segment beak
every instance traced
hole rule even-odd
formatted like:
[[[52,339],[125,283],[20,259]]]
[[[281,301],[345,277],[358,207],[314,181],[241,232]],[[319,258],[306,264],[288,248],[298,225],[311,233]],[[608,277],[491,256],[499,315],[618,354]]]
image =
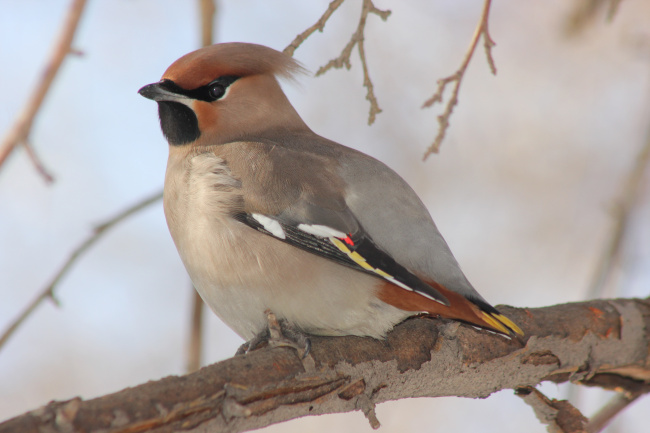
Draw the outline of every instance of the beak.
[[[185,102],[188,98],[185,96],[171,91],[167,88],[168,80],[162,80],[162,81],[155,83],[150,84],[145,86],[138,90],[138,93],[144,97],[153,100],[157,102],[166,101]]]

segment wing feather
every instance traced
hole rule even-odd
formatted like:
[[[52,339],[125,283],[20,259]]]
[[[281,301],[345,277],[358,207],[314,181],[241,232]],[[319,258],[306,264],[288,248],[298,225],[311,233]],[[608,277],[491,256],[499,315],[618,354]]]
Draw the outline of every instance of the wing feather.
[[[260,232],[303,250],[320,256],[356,270],[388,281],[406,290],[413,291],[418,293],[444,305],[449,305],[448,299],[437,290],[423,281],[414,274],[394,260],[390,255],[377,246],[359,224],[355,224],[356,233],[343,232],[338,228],[331,228],[318,224],[295,223],[275,217],[263,216],[241,212],[234,215],[235,219]]]

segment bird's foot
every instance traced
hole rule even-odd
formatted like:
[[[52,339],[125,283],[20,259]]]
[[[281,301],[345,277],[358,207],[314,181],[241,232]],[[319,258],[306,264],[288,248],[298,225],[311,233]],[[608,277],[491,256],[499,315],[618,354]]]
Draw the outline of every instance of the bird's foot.
[[[243,355],[257,349],[262,347],[268,344],[269,336],[269,332],[268,328],[266,328],[250,340],[241,345],[236,352],[235,356]]]
[[[285,320],[279,320],[271,310],[267,309],[265,313],[267,316],[268,327],[251,339],[239,347],[235,355],[241,355],[265,346],[274,347],[289,347],[294,348],[302,359],[308,358],[311,348],[311,342],[308,336],[296,327]]]
[[[299,329],[285,320],[278,320],[272,311],[267,309],[265,312],[267,316],[269,337],[268,341],[268,345],[272,347],[291,347],[295,349],[303,360],[309,355],[311,348],[311,341],[307,335]]]

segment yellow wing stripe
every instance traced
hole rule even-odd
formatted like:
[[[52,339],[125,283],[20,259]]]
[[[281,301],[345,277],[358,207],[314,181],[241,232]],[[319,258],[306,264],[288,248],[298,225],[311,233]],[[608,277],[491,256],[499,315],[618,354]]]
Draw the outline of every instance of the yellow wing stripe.
[[[345,244],[338,239],[334,237],[329,237],[330,241],[334,243],[335,246],[348,255],[350,255],[351,251],[349,250]]]
[[[385,272],[380,269],[374,269],[374,272],[381,276],[385,278],[393,278],[392,276]]]
[[[366,260],[359,254],[356,252],[350,252],[352,253],[348,254],[350,258],[351,258],[358,264],[365,269],[368,270],[377,271],[372,266],[368,264]]]
[[[401,287],[412,291],[413,289],[399,282],[392,276],[380,269],[372,267],[360,254],[355,251],[351,251],[344,243],[335,237],[330,237],[329,239],[339,250],[343,252],[358,265],[364,269],[371,271]],[[511,334],[511,331],[523,336],[524,334],[522,330],[513,322],[502,314],[482,312],[481,311],[484,321],[494,328],[506,334]],[[435,299],[434,300],[441,302]]]
[[[343,242],[338,239],[334,237],[329,237],[330,241],[340,250],[346,254],[351,259],[357,264],[366,270],[372,271],[381,276],[394,282],[394,277],[379,269],[375,268],[368,264],[366,260],[360,254],[355,251],[351,251]],[[403,284],[397,283],[398,285],[403,286]],[[407,288],[411,291],[413,289]]]

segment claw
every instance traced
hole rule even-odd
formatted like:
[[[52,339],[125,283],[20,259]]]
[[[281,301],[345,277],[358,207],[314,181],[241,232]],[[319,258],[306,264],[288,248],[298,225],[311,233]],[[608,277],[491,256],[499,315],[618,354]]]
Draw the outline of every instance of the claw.
[[[295,349],[303,360],[309,356],[311,349],[311,341],[306,334],[285,320],[281,319],[279,321],[271,310],[267,309],[264,313],[267,315],[268,327],[247,342],[240,346],[235,355],[243,355],[266,345],[273,347],[290,347]]]
[[[307,336],[305,343],[304,352],[301,358],[304,359],[310,354],[311,348],[311,341]]]
[[[249,342],[246,342],[241,345],[240,345],[235,354],[235,356],[240,356],[246,354],[248,351],[250,346]]]
[[[270,333],[269,329],[265,329],[251,339],[240,346],[234,356],[242,355],[246,354],[261,347],[268,344],[270,339]]]

